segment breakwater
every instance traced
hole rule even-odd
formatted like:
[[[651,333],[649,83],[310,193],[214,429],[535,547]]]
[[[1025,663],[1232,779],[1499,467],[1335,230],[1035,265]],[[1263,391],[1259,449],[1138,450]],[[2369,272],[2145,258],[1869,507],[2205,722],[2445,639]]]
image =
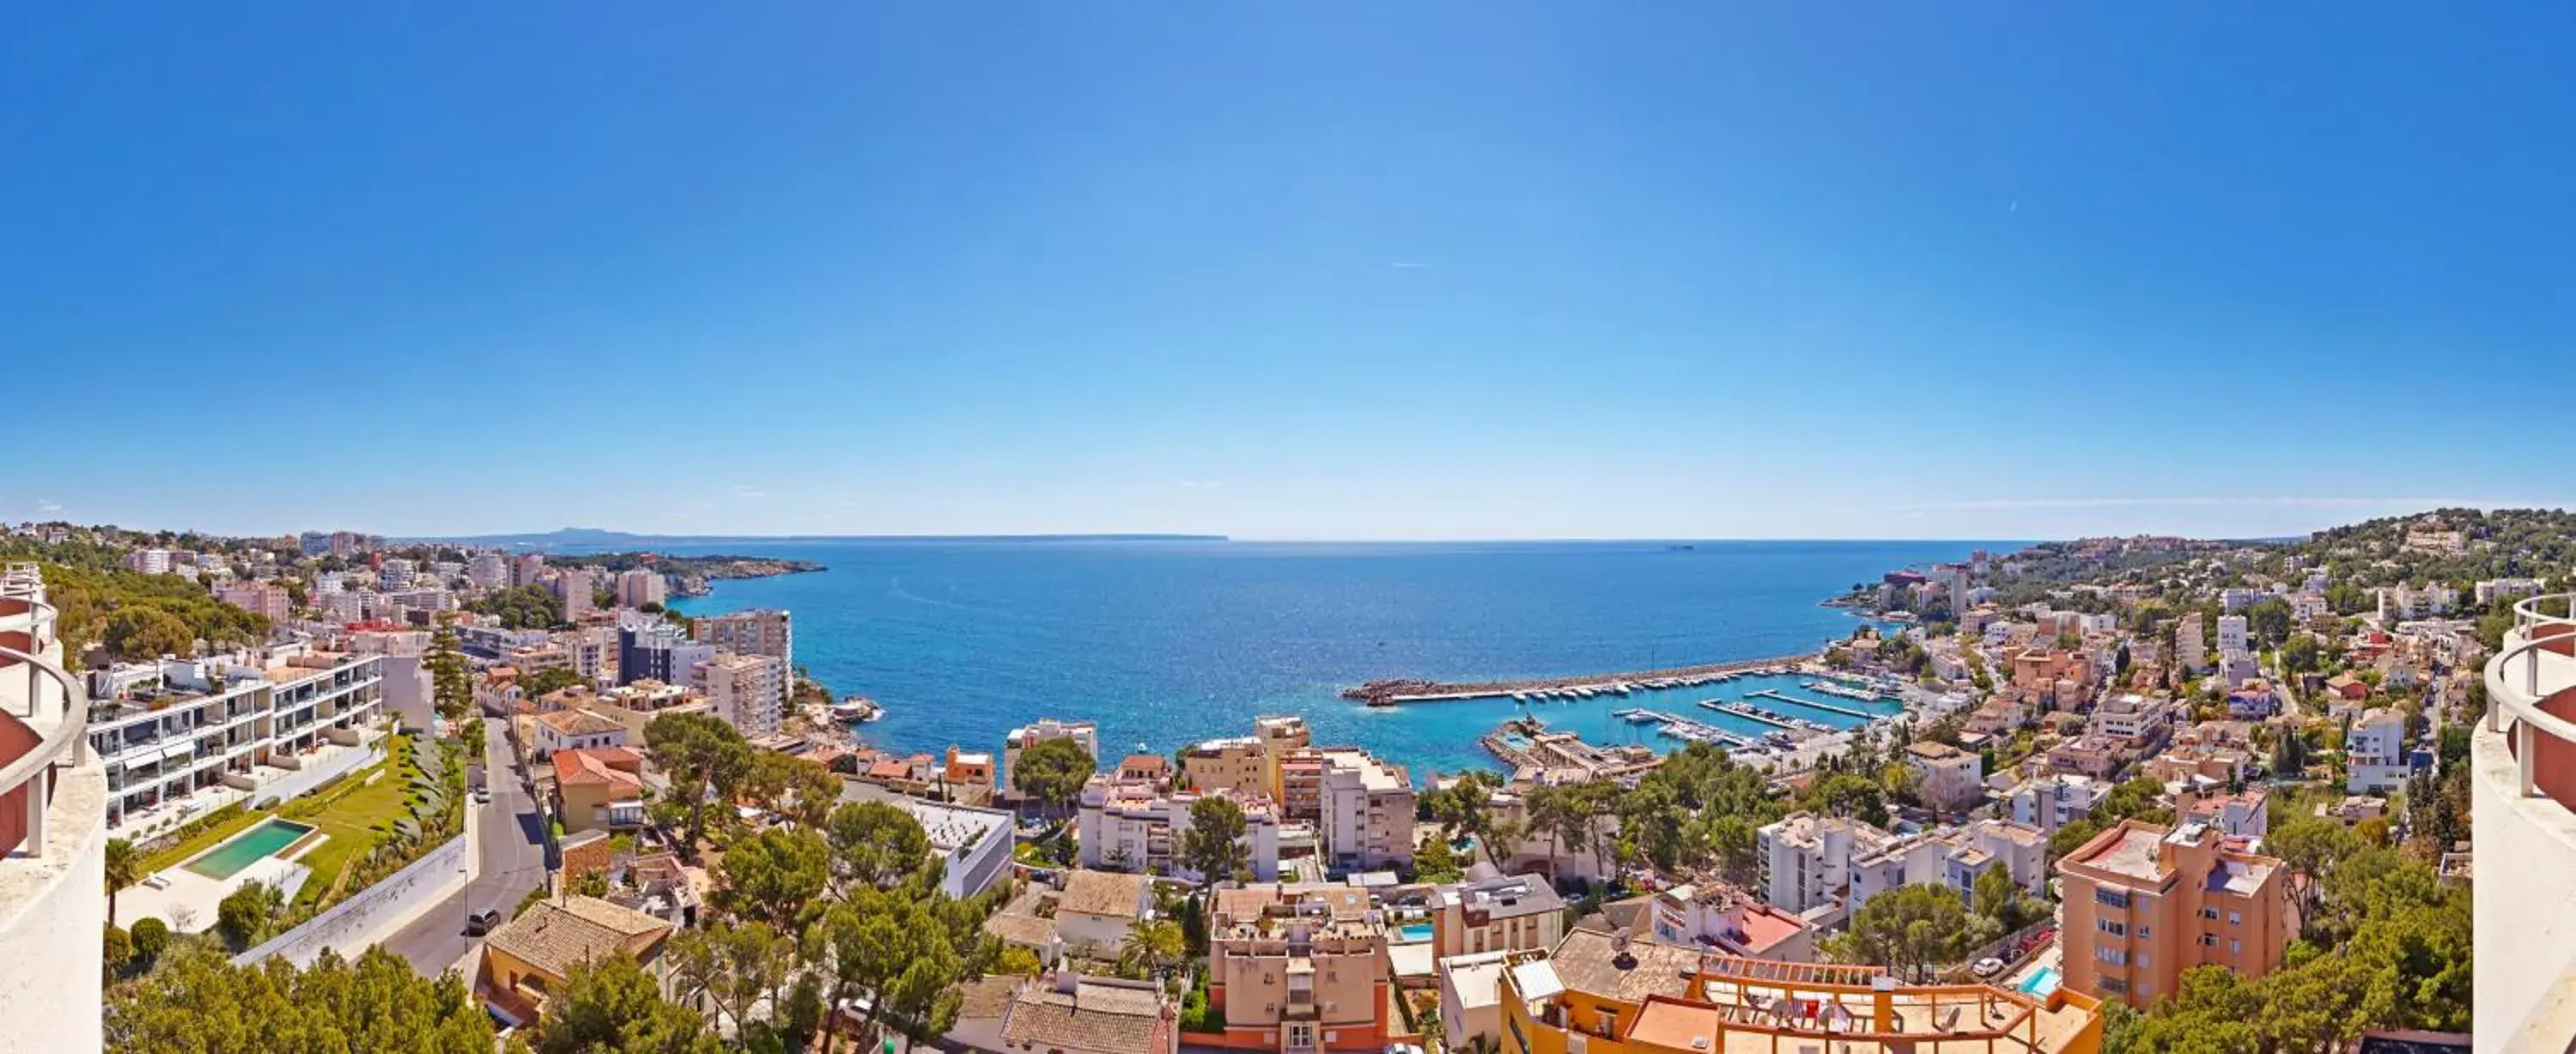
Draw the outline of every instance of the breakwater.
[[[1632,689],[1690,686],[1764,670],[1785,670],[1816,659],[1814,652],[1783,656],[1625,673],[1582,675],[1468,683],[1448,683],[1415,679],[1375,680],[1344,691],[1341,697],[1375,706],[1501,698],[1544,692],[1577,694],[1586,697],[1602,694],[1626,695]]]

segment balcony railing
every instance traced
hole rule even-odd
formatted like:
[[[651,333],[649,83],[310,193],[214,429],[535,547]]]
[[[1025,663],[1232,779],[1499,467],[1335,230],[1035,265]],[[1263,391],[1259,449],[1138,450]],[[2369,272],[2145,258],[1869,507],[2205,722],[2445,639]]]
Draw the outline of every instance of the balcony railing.
[[[49,774],[56,767],[77,768],[90,762],[86,728],[90,703],[80,681],[42,657],[53,637],[56,610],[39,599],[42,583],[31,573],[12,565],[0,587],[12,599],[27,603],[30,616],[28,649],[0,642],[0,676],[15,676],[14,666],[25,668],[24,723],[41,734],[35,745],[0,765],[0,800],[22,805],[24,813],[23,833],[14,845],[0,845],[0,856],[22,847],[32,857],[46,852],[46,825],[54,783]],[[60,696],[59,712],[49,711],[47,684]]]
[[[2576,685],[2576,594],[2554,594],[2528,598],[2513,605],[2517,623],[2501,651],[2486,664],[2485,676],[2490,704],[2487,717],[2489,731],[2511,733],[2520,794],[2526,797],[2542,792],[2562,802],[2576,803],[2576,723],[2548,711],[2547,703]]]

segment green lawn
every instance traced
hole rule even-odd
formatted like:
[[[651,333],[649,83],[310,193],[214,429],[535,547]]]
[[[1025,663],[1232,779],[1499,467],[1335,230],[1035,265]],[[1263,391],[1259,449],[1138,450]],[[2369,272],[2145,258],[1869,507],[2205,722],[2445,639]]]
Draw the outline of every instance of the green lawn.
[[[314,824],[328,837],[320,845],[294,860],[314,872],[295,897],[298,905],[314,903],[333,888],[341,871],[375,845],[384,829],[406,813],[410,767],[405,749],[398,742],[393,749],[393,758],[380,768],[386,773],[371,784],[357,783],[366,777],[354,774],[345,789],[335,787],[336,797],[289,803],[281,812],[291,819]]]

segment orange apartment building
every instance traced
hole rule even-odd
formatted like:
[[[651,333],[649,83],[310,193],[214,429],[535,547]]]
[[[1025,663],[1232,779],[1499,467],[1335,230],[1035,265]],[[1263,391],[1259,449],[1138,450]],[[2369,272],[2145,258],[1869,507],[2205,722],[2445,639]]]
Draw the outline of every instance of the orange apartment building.
[[[2057,863],[2063,892],[2062,979],[2065,986],[2144,1009],[2177,989],[2180,973],[2197,965],[2221,965],[2251,979],[2278,967],[2295,923],[2286,892],[2290,875],[2284,861],[2228,847],[2222,831],[2201,822],[2172,828],[2130,820],[2095,837]]]
[[[1915,985],[1901,983],[1878,967],[1792,963],[1711,953],[1592,928],[1577,928],[1552,952],[1511,955],[1499,976],[1505,1054],[1883,1054],[2099,1054],[2103,1032],[2098,999],[2062,987],[2044,998],[1990,985]]]
[[[1266,885],[1218,890],[1211,920],[1209,995],[1211,1008],[1221,1008],[1226,1024],[1222,1035],[1194,1033],[1186,1038],[1190,1044],[1300,1054],[1331,1050],[1380,1051],[1390,1040],[1391,963],[1387,955],[1384,925],[1365,890],[1340,885]]]

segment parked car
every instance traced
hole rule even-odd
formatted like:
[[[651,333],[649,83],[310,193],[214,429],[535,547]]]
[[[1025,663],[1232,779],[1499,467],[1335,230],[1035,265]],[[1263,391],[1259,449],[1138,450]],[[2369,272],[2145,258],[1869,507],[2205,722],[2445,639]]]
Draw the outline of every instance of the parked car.
[[[2002,971],[2005,965],[2002,959],[1991,957],[1987,957],[1978,960],[1971,966],[1975,975],[1981,978],[1990,977]]]
[[[496,927],[501,918],[497,909],[486,909],[469,915],[465,931],[466,936],[484,936]]]

